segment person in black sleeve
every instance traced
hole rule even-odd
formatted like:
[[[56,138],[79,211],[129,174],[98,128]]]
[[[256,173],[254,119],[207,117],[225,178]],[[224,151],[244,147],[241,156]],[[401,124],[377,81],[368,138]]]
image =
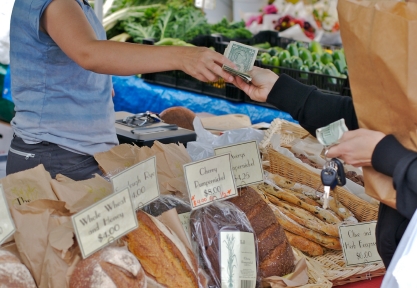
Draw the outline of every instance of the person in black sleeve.
[[[394,253],[417,207],[417,153],[407,149],[392,135],[386,135],[378,131],[359,128],[352,98],[326,94],[317,90],[314,86],[305,85],[284,74],[280,76],[269,70],[255,67],[250,73],[252,77],[252,83],[248,84],[236,77],[234,84],[243,91],[253,100],[260,102],[266,102],[273,105],[279,109],[288,113],[304,128],[314,136],[317,128],[323,127],[337,120],[344,118],[349,131],[344,134],[337,145],[330,148],[327,156],[340,158],[347,163],[357,167],[366,166],[371,166],[377,171],[393,178],[393,185],[397,194],[396,200],[397,210],[381,203],[379,207],[376,235],[377,248],[386,268],[388,268]]]

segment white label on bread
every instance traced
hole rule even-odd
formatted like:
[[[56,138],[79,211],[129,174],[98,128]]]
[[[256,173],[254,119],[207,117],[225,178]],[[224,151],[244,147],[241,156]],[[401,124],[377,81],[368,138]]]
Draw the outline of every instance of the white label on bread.
[[[223,155],[211,157],[206,159],[190,163],[184,165],[184,174],[191,204],[192,209],[199,208],[208,205],[213,202],[237,196],[237,192],[234,177],[231,166],[231,158],[229,154],[223,154]]]
[[[15,226],[12,218],[10,212],[6,199],[2,184],[0,184],[0,245],[9,237],[14,234],[15,230]]]
[[[190,224],[191,226],[190,220],[191,212],[185,212],[187,213],[178,214],[178,216],[186,234],[188,239],[190,242],[191,244],[191,229]]]
[[[237,287],[254,288],[256,285],[256,275],[257,277],[255,246],[254,237],[253,233],[236,231],[220,231],[220,252],[221,274],[221,288]]]
[[[219,155],[229,153],[231,156],[232,170],[234,174],[236,185],[238,188],[255,184],[263,182],[263,173],[262,162],[257,142],[255,141],[246,142],[214,148],[214,154]]]
[[[135,210],[139,209],[160,197],[160,193],[157,176],[156,167],[156,157],[154,156],[134,165],[123,171],[111,177],[110,179],[113,185],[115,192],[119,192],[126,187],[128,187],[131,193],[132,200]]]
[[[360,264],[369,264],[378,262],[382,261],[378,253],[376,246],[376,239],[375,235],[376,221],[372,221],[370,222],[365,222],[349,225],[343,225],[339,226],[340,239],[346,264],[348,266]]]
[[[82,254],[83,258],[87,257],[138,227],[137,217],[133,206],[128,187],[123,190],[112,194],[89,207],[72,216],[72,220],[75,232]]]

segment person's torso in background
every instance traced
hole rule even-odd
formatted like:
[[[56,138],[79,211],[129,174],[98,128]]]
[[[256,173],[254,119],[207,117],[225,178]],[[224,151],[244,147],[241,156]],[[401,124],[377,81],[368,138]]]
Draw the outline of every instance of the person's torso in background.
[[[41,15],[52,0],[16,0],[12,13],[10,35],[11,49],[10,53],[11,63],[11,87],[13,100],[15,104],[16,115],[11,122],[16,134],[28,143],[36,143],[42,141],[49,141],[69,150],[92,155],[98,152],[106,151],[118,143],[114,126],[114,109],[111,97],[112,84],[110,75],[97,74],[82,68],[66,55],[49,36],[39,30]],[[105,31],[95,15],[93,9],[81,0],[73,0],[79,3],[96,34],[98,39],[102,40],[106,39]]]

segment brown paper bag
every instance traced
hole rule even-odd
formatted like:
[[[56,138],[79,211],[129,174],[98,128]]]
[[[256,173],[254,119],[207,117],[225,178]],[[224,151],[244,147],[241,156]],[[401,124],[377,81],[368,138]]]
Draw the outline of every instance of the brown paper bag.
[[[345,51],[354,105],[360,127],[380,131],[386,134],[393,134],[406,148],[417,151],[417,59],[417,4],[401,2],[390,0],[338,0],[338,10],[342,40]],[[372,167],[364,167],[365,190],[367,194],[394,208],[396,207],[396,193],[393,187],[392,178],[377,172]]]
[[[12,174],[9,175],[4,178],[0,179],[0,183],[2,184],[8,203],[10,209],[14,208],[38,199],[49,199],[58,200],[50,185],[51,177],[42,164],[37,166],[37,167]]]
[[[74,266],[78,261],[80,257],[79,249],[73,241],[73,231],[71,219],[71,214],[65,207],[65,202],[54,200],[35,200],[30,203],[23,205],[12,210],[12,215],[16,226],[15,241],[22,261],[30,271],[36,282],[39,287],[67,287],[67,280],[70,267]]]
[[[176,195],[181,198],[188,200],[188,196],[184,176],[183,165],[192,161],[185,148],[182,144],[165,144],[155,141],[153,147],[139,147],[134,145],[124,144],[119,145],[108,151],[95,154],[94,157],[103,171],[109,176],[114,175],[132,166],[153,156],[156,156],[156,162],[158,178],[159,188],[162,195]]]
[[[66,202],[66,208],[73,212],[73,213],[78,212],[104,198],[114,192],[112,184],[97,174],[93,178],[81,181],[75,181],[63,175],[58,174],[55,179],[51,180],[51,186],[59,200]]]

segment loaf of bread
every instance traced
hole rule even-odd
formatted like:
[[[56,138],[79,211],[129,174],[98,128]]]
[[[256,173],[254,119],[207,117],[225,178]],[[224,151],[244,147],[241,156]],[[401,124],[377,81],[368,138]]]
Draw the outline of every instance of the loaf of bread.
[[[220,249],[220,234],[221,230],[226,229],[229,231],[237,231],[253,233],[254,232],[245,214],[235,205],[226,201],[220,201],[193,211],[190,218],[191,226],[191,234],[193,239],[198,245],[199,256],[202,260],[201,266],[209,276],[208,287],[221,287]]]
[[[174,208],[176,209],[178,214],[187,213],[187,212],[191,212],[191,206],[190,204],[175,196],[171,195],[161,195],[158,199],[143,207],[142,210],[148,214],[149,214],[156,217],[160,215],[165,212]]]
[[[175,124],[180,127],[183,128],[190,130],[194,130],[193,121],[195,117],[196,116],[194,112],[187,108],[183,107],[171,107],[166,109],[159,114],[160,118],[166,123],[171,124]]]
[[[145,273],[141,265],[134,255],[128,251],[125,247],[117,247],[109,246],[97,252],[85,259],[79,262],[71,275],[69,287],[72,288],[97,288],[101,287],[112,288],[147,288]]]
[[[14,255],[10,252],[5,250],[0,250],[0,287],[5,288],[36,288],[35,282],[32,276],[26,266]]]
[[[198,267],[196,259],[191,250],[187,248],[179,238],[169,229],[156,218],[140,210],[136,213],[139,225],[137,229],[127,234],[124,238],[130,251],[138,258],[144,269],[148,277],[152,278],[158,283],[168,287],[198,287]]]
[[[294,234],[288,231],[285,231],[288,240],[291,245],[292,246],[309,255],[310,256],[316,256],[323,255],[324,253],[324,249],[320,245],[309,240],[304,237],[297,235]]]
[[[253,228],[258,239],[259,263],[260,277],[278,276],[283,276],[294,271],[295,263],[295,258],[290,245],[286,237],[284,230],[278,222],[276,217],[272,210],[263,199],[260,194],[250,187],[246,187],[240,190],[240,196],[227,200],[233,203],[243,211],[246,215]]]

